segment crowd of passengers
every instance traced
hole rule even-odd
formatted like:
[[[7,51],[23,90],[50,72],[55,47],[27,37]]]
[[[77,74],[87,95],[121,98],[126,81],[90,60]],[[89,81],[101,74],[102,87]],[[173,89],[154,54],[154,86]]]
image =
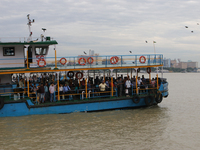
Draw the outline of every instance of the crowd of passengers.
[[[103,77],[99,78],[97,75],[95,79],[89,77],[87,84],[87,92],[96,92],[96,96],[103,97],[107,96],[111,94],[111,87],[113,86],[114,91],[116,96],[120,97],[125,96],[129,97],[132,93],[133,91],[135,94],[136,84],[136,79],[134,75],[131,79],[129,76],[125,77],[122,76],[117,78],[118,79],[113,78],[113,83],[111,83],[111,78],[106,76],[105,81]],[[29,77],[29,88],[30,96],[36,103],[53,102],[57,101],[58,97],[57,98],[58,93],[57,78],[57,74],[53,74],[49,73],[48,74],[44,73],[39,76],[37,75],[33,75]],[[80,99],[80,94],[81,96],[82,91],[85,91],[85,80],[84,78],[79,81],[79,80],[75,78],[69,79],[68,77],[65,79],[60,77],[59,84],[59,90],[60,100],[68,100],[72,99],[72,95],[73,95],[73,99]],[[137,86],[139,90],[140,91],[144,91],[148,88],[155,88],[156,86],[156,79],[152,78],[151,81],[149,79],[145,79],[143,74],[142,77],[138,77],[137,82]],[[27,91],[27,87],[26,89],[23,88],[27,86],[26,77],[23,78],[22,76],[15,76],[17,77],[13,77],[13,82],[17,83],[17,90],[20,94],[21,99],[22,97],[24,89],[25,90]]]

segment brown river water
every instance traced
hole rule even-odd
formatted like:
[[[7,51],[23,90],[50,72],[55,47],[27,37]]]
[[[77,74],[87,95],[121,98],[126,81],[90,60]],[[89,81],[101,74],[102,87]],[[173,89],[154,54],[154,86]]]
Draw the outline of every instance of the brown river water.
[[[67,149],[72,150],[82,149],[91,150],[111,149],[136,150],[196,150],[200,149],[200,100],[199,96],[200,90],[200,74],[196,73],[167,73],[163,76],[167,78],[169,85],[169,94],[168,98],[164,98],[162,103],[158,105],[145,108],[122,110],[117,110],[100,112],[84,113],[59,114],[57,115],[38,115],[32,116],[12,117],[0,118],[0,150],[7,150],[22,149],[26,150],[31,149],[44,150],[48,149],[63,150]]]

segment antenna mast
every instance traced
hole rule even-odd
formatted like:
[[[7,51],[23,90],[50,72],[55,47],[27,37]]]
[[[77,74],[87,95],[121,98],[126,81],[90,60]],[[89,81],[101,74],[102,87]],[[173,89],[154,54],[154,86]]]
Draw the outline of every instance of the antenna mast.
[[[29,34],[30,32],[29,36],[28,41],[32,41],[32,36],[31,27],[32,23],[36,22],[35,21],[33,18],[32,22],[30,18],[29,19],[30,14],[27,15],[28,23],[27,24],[29,28]]]

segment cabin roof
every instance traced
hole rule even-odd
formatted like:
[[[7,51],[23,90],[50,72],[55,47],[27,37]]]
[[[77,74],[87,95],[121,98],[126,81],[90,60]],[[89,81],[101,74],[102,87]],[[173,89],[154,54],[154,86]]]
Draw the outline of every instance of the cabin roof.
[[[38,41],[34,42],[36,41],[24,42],[0,42],[0,45],[51,45],[58,44],[56,40],[53,40],[49,41]]]

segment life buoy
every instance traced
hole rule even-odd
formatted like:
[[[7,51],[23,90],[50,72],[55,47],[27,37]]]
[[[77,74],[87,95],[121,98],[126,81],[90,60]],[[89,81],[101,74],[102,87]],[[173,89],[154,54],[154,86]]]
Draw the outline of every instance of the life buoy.
[[[76,76],[77,79],[82,79],[83,77],[83,73],[81,72],[77,72],[75,76]]]
[[[151,106],[152,105],[154,101],[154,97],[152,96],[146,96],[144,100],[146,105],[149,106]]]
[[[137,68],[137,73],[139,73],[140,72],[140,68]],[[136,69],[134,69],[135,71],[136,73]]]
[[[74,76],[74,72],[73,71],[69,71],[67,74],[67,75],[69,78],[73,78]]]
[[[135,104],[138,104],[140,101],[140,99],[138,95],[137,95],[133,97],[132,100]]]
[[[67,61],[66,58],[65,59],[64,57],[60,59],[60,63],[63,65],[65,65]]]
[[[87,62],[90,64],[92,64],[94,61],[93,57],[88,57]]]
[[[146,70],[149,75],[151,72],[151,68],[149,66]]]
[[[111,64],[115,64],[119,61],[119,57],[115,56],[114,56],[110,58],[110,62]]]
[[[155,100],[157,103],[161,103],[163,99],[163,97],[161,93],[158,93],[156,96]]]
[[[146,60],[145,56],[141,56],[139,59],[140,63],[145,63],[146,61]]]
[[[46,66],[46,62],[43,58],[41,59],[40,59],[36,62],[38,62],[38,66],[41,67],[42,67]],[[39,63],[42,62],[43,62],[43,64]]]
[[[86,59],[82,57],[80,59],[79,57],[78,63],[81,65],[85,65],[86,63]],[[81,63],[81,61],[83,58],[84,63]]]
[[[4,99],[0,99],[0,109],[2,109],[4,105]]]

